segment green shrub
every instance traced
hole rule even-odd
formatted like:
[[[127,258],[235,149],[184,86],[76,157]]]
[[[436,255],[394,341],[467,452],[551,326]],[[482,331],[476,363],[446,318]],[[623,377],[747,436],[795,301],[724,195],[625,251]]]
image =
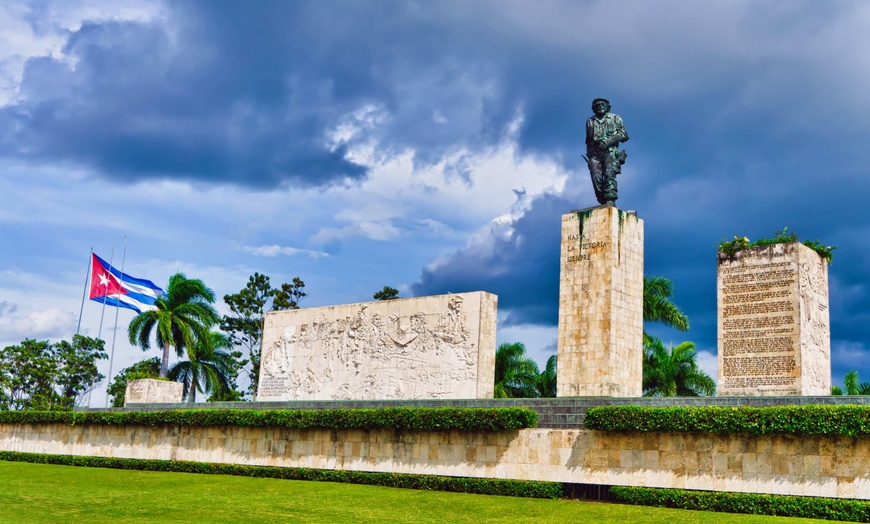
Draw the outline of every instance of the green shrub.
[[[870,406],[858,405],[808,405],[802,406],[746,407],[720,407],[714,406],[686,407],[607,406],[590,408],[584,421],[586,428],[610,432],[672,432],[739,433],[757,435],[813,435],[853,437],[870,435]]]
[[[0,411],[0,423],[47,423],[156,426],[161,425],[275,427],[295,429],[388,429],[434,431],[454,430],[486,432],[512,430],[537,426],[537,413],[528,408],[446,408],[389,408],[367,409],[295,410],[191,409],[150,412],[52,412],[30,411]]]
[[[281,479],[338,482],[424,490],[443,491],[533,498],[559,498],[563,492],[563,484],[555,482],[530,481],[425,475],[300,468],[177,461],[41,454],[0,451],[0,460],[36,463],[135,470],[231,475]]]
[[[639,505],[664,507],[693,510],[798,517],[859,522],[870,522],[870,501],[859,500],[728,492],[717,492],[656,488],[613,486],[610,491],[618,502]]]

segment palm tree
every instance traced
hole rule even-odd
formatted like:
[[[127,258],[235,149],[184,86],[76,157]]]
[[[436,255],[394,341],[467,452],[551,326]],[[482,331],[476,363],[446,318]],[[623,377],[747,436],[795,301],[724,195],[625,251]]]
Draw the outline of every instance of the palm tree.
[[[644,276],[643,301],[643,321],[660,322],[666,326],[675,328],[681,331],[687,331],[689,327],[688,317],[683,313],[669,300],[673,294],[673,286],[671,280],[664,277],[653,276],[649,277]],[[652,342],[652,338],[644,331],[643,337],[645,345]]]
[[[556,397],[557,387],[557,355],[555,354],[548,358],[545,369],[538,375],[538,396],[551,398]]]
[[[495,398],[523,398],[536,397],[539,372],[537,364],[525,354],[525,346],[520,342],[515,343],[502,343],[497,350],[495,360],[495,385],[494,394]]]
[[[859,375],[857,370],[850,370],[844,377],[844,386],[846,395],[859,395]]]
[[[128,328],[129,343],[138,345],[144,350],[150,349],[150,340],[152,331],[156,331],[156,342],[163,350],[160,377],[167,377],[170,346],[174,347],[179,357],[183,355],[185,349],[196,346],[197,341],[208,337],[209,327],[218,322],[219,316],[211,305],[215,300],[214,292],[198,279],[188,279],[181,273],[176,273],[170,277],[166,292],[155,303],[156,309],[142,312],[132,319]]]
[[[643,383],[643,396],[702,396],[715,394],[716,386],[712,378],[697,367],[695,347],[693,342],[684,342],[675,347],[666,349],[660,339],[654,337],[644,348]]]
[[[188,360],[176,363],[168,370],[168,376],[172,381],[184,382],[184,397],[191,403],[195,402],[196,392],[198,390],[203,393],[225,393],[231,389],[229,376],[232,374],[234,357],[223,349],[232,349],[232,344],[227,336],[222,333],[210,331],[205,338],[198,340],[194,346],[189,346],[187,350]]]

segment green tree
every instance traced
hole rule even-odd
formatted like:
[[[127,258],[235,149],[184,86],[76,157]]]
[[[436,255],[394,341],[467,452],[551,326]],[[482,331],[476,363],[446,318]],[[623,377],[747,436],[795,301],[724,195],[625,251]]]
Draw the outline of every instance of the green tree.
[[[849,370],[844,377],[844,387],[846,395],[859,395],[859,374],[857,370]]]
[[[73,342],[61,341],[54,346],[54,354],[58,369],[58,374],[55,381],[59,391],[59,401],[62,406],[69,409],[80,405],[85,395],[97,387],[105,377],[98,371],[97,360],[103,360],[109,358],[104,349],[105,342],[100,339],[91,338],[77,334],[73,336]]]
[[[654,337],[644,348],[643,377],[643,396],[703,396],[715,394],[716,389],[715,382],[697,366],[694,342],[683,342],[675,347],[665,348],[661,340]]]
[[[233,347],[227,336],[220,332],[210,331],[208,335],[197,340],[196,344],[187,348],[188,360],[178,362],[171,367],[168,372],[168,378],[184,383],[184,399],[191,403],[195,402],[196,392],[221,394],[232,390],[230,381],[233,371],[234,358],[230,353],[224,350]]]
[[[673,294],[673,286],[671,281],[664,277],[655,276],[649,277],[644,276],[643,301],[643,321],[648,322],[657,322],[684,332],[689,329],[689,321],[687,316],[675,305],[670,300]],[[652,338],[644,331],[643,336],[644,344],[652,343]]]
[[[495,377],[494,398],[526,398],[537,397],[538,393],[539,371],[537,364],[527,356],[525,347],[522,343],[517,342],[500,344],[497,350],[495,360]]]
[[[154,357],[137,362],[118,373],[108,387],[107,392],[111,399],[112,407],[124,407],[126,388],[128,382],[133,380],[149,378],[158,378],[160,373],[161,361],[161,357]]]
[[[304,291],[304,282],[298,277],[294,278],[291,283],[285,283],[276,289],[271,286],[269,277],[258,273],[253,274],[244,288],[235,294],[226,295],[222,297],[232,313],[223,317],[220,323],[221,330],[227,333],[233,346],[242,348],[247,355],[247,361],[242,361],[242,365],[248,364],[247,373],[250,382],[248,390],[252,398],[256,398],[256,394],[259,375],[262,335],[265,312],[272,311],[299,309],[298,302],[308,295]]]
[[[538,396],[552,398],[556,397],[557,391],[557,355],[553,354],[547,360],[545,369],[539,374],[538,381]]]
[[[64,341],[53,344],[47,341],[25,340],[20,344],[6,347],[0,352],[0,408],[16,410],[30,409],[41,410],[70,409],[79,405],[86,394],[97,386],[104,377],[97,369],[96,360],[107,358],[102,340],[75,335],[72,342]]]
[[[217,323],[220,317],[212,306],[215,300],[214,292],[198,279],[188,279],[181,273],[176,273],[170,277],[166,292],[155,303],[156,309],[142,312],[133,318],[129,324],[128,333],[130,343],[141,347],[144,351],[150,349],[150,340],[152,332],[156,333],[156,344],[163,349],[160,374],[161,378],[167,376],[170,347],[174,347],[179,358],[183,356],[185,350],[196,345],[197,341],[207,337],[209,327]]]
[[[843,390],[838,386],[832,386],[831,391],[831,395],[834,396],[842,396],[843,394]]]
[[[376,292],[373,296],[374,300],[382,301],[391,300],[399,298],[399,291],[396,289],[385,285],[382,290]]]
[[[57,364],[53,354],[51,344],[47,341],[38,341],[31,339],[25,339],[21,344],[5,347],[0,354],[0,372],[2,372],[4,392],[4,409],[20,410],[25,409],[51,409],[54,399],[53,385],[57,374]]]

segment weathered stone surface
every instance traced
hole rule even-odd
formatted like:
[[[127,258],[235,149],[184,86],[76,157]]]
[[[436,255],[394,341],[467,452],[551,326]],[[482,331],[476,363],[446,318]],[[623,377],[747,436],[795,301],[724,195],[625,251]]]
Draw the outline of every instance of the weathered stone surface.
[[[816,436],[769,436],[667,433],[614,434],[579,429],[534,429],[489,433],[372,430],[297,430],[272,428],[84,425],[54,424],[0,424],[0,450],[35,453],[148,459],[406,473],[614,485],[641,486],[864,499],[870,499],[870,439]]]
[[[558,368],[557,395],[561,397],[572,396],[597,396],[640,397],[642,393],[643,275],[643,221],[632,212],[626,212],[614,207],[596,207],[565,214],[562,218],[562,231],[558,341]]]
[[[718,275],[718,395],[723,396],[776,395],[829,395],[831,386],[830,343],[827,262],[813,250],[799,243],[790,243],[754,247],[739,251],[732,257],[719,256]]]
[[[273,312],[266,314],[257,401],[307,400],[365,400],[446,398],[493,398],[497,297],[484,291]]]
[[[147,379],[132,380],[128,382],[125,393],[125,406],[130,404],[149,403],[178,403],[182,401],[183,395],[183,383],[163,380]]]

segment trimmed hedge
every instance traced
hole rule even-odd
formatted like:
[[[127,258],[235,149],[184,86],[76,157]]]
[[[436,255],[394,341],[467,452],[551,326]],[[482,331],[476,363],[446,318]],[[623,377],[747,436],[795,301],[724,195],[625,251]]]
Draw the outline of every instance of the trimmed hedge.
[[[870,522],[870,502],[862,500],[745,493],[727,492],[713,492],[657,488],[614,486],[609,490],[618,502],[630,504],[705,511],[768,515],[860,522]]]
[[[856,405],[808,405],[802,406],[748,407],[721,407],[715,406],[693,407],[659,407],[617,406],[595,407],[588,410],[584,422],[586,428],[610,432],[666,432],[737,433],[757,435],[787,435],[806,436],[815,435],[857,437],[870,435],[870,406]]]
[[[184,461],[173,461],[42,454],[0,451],[0,460],[36,463],[135,470],[231,475],[281,479],[336,482],[412,489],[551,499],[562,497],[563,485],[557,482],[511,480],[389,473],[246,465]]]
[[[0,423],[11,424],[40,424],[45,423],[160,426],[160,425],[274,427],[294,429],[385,429],[439,431],[450,430],[495,432],[533,427],[537,426],[537,413],[529,408],[404,408],[293,410],[193,409],[147,412],[90,412],[0,411]]]

